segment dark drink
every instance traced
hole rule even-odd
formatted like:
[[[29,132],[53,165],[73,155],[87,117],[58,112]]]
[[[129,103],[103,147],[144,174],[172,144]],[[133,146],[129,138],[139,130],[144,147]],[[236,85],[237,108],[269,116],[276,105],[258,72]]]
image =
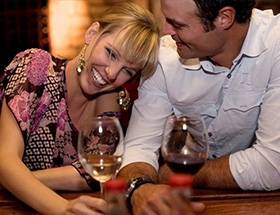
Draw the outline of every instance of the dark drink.
[[[165,159],[167,164],[173,172],[178,173],[186,173],[191,174],[193,175],[197,173],[203,165],[205,161],[206,160],[202,157],[199,157],[190,155],[176,154],[170,154]]]

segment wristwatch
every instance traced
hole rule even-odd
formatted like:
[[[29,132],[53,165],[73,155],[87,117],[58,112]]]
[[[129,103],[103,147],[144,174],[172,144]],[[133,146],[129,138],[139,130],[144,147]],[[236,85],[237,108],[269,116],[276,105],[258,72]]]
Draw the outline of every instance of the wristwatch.
[[[127,205],[131,210],[132,206],[130,200],[133,193],[137,188],[146,183],[150,183],[154,184],[153,180],[149,179],[151,178],[145,177],[141,177],[133,179],[132,179],[127,183],[126,188],[126,197]]]

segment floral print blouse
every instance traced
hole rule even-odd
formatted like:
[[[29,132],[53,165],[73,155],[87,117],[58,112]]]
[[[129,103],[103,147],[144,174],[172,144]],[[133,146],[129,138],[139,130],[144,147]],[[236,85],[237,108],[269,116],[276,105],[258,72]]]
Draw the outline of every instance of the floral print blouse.
[[[4,95],[8,106],[14,115],[21,130],[25,145],[25,151],[23,157],[24,164],[32,171],[69,165],[73,165],[87,181],[91,188],[95,189],[99,188],[97,183],[88,176],[85,172],[78,161],[77,148],[77,141],[78,133],[69,116],[66,96],[65,69],[67,63],[67,59],[59,59],[52,56],[46,51],[38,49],[30,49],[16,55],[12,61],[0,75],[0,106],[1,108]]]

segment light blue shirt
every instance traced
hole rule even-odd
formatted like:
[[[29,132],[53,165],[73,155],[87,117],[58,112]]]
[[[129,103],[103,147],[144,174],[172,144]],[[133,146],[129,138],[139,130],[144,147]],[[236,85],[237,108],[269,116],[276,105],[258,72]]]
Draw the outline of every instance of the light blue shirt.
[[[178,57],[174,41],[168,36],[162,37],[160,52],[159,65],[154,75],[143,83],[139,88],[139,97],[135,102],[126,137],[126,151],[123,166],[133,162],[146,162],[158,169],[158,158],[162,135],[163,127],[166,117],[173,113],[178,114],[198,113],[204,117],[208,132],[210,147],[208,159],[211,159],[230,154],[230,169],[233,176],[240,187],[245,190],[271,190],[280,189],[280,16],[273,16],[272,11],[262,11],[254,9],[248,32],[240,53],[233,62],[231,69],[219,66],[214,66],[210,61],[197,59],[189,60],[183,60]]]

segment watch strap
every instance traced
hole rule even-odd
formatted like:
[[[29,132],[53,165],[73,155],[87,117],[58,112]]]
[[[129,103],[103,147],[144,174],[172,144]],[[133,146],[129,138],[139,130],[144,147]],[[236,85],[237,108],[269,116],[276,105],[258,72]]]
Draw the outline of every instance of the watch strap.
[[[128,183],[126,187],[126,199],[128,208],[130,209],[132,208],[131,201],[131,197],[134,191],[139,187],[144,184],[149,183],[155,184],[153,183],[155,182],[151,179],[147,177],[138,177],[140,178],[131,179]]]

